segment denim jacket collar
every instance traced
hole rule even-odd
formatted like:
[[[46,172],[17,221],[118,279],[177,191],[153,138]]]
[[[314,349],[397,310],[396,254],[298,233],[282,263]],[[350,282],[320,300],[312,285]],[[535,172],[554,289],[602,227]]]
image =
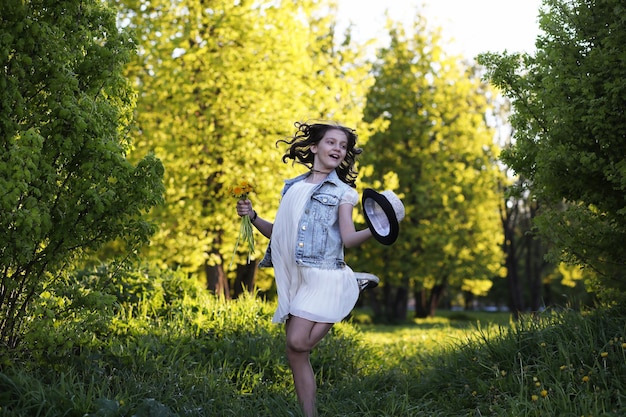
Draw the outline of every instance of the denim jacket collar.
[[[323,183],[331,183],[336,186],[342,183],[336,171],[337,170],[332,170],[325,179],[318,184],[316,188],[320,187]],[[297,182],[305,179],[312,174],[310,172],[306,172],[294,178],[285,180],[285,186],[283,192],[283,196],[290,186]]]

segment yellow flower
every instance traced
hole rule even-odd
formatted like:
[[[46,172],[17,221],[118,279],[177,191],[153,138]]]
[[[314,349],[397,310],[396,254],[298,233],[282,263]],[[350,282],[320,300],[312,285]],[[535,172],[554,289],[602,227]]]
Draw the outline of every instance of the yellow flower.
[[[249,193],[254,192],[254,187],[250,182],[246,181],[241,181],[240,183],[230,187],[230,192],[235,198],[242,199],[246,199]]]
[[[500,372],[502,377],[505,377],[507,374],[508,373],[504,370],[500,370],[502,371]]]
[[[237,186],[232,189],[232,193],[234,197],[239,197],[243,195],[244,194],[242,188]]]
[[[626,343],[622,343],[622,348],[625,349],[626,349]]]
[[[600,356],[603,358],[606,358],[608,356],[608,352],[602,352]]]
[[[546,390],[542,390],[541,392],[541,396],[545,398],[546,396],[547,398],[548,392],[547,390]]]
[[[239,241],[244,241],[248,247],[248,263],[250,263],[251,256],[254,252],[255,243],[254,240],[254,233],[251,221],[249,216],[247,215],[241,217],[240,231],[234,249],[229,268],[231,267],[239,245]],[[241,181],[236,185],[231,187],[230,192],[234,197],[240,200],[246,200],[249,194],[254,191],[254,188],[250,182],[246,181]]]
[[[589,376],[585,376],[582,378],[582,382],[588,382],[589,380]]]
[[[532,395],[531,399],[533,400],[531,401],[536,401],[538,400],[538,396],[536,395]]]

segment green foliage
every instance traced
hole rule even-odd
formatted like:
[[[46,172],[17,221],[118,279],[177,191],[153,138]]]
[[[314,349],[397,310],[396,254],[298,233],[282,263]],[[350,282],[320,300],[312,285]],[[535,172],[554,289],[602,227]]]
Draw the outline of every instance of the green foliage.
[[[487,76],[512,99],[515,112],[511,120],[515,132],[516,144],[503,155],[503,160],[528,181],[532,191],[541,203],[542,213],[536,224],[542,235],[554,244],[553,257],[583,265],[597,272],[600,276],[591,288],[611,297],[610,290],[624,291],[626,258],[622,249],[626,234],[626,212],[624,208],[624,194],[626,190],[626,143],[623,132],[626,128],[624,115],[626,84],[626,60],[621,47],[626,41],[626,16],[623,2],[619,0],[595,2],[580,0],[545,0],[539,23],[544,33],[537,38],[535,56],[515,54],[485,54],[479,59],[488,69]]]
[[[138,89],[136,145],[132,155],[142,155],[153,150],[162,160],[166,168],[166,204],[153,212],[153,218],[161,226],[144,256],[196,274],[209,268],[228,268],[235,244],[239,223],[229,188],[243,180],[251,182],[256,190],[250,197],[259,215],[272,220],[277,209],[283,180],[302,171],[280,161],[284,150],[275,147],[276,141],[294,133],[293,122],[322,118],[336,118],[345,123],[356,124],[361,118],[361,101],[368,67],[359,61],[359,50],[348,41],[338,48],[334,43],[331,15],[320,13],[328,5],[318,1],[248,2],[213,1],[208,6],[205,1],[193,0],[182,2],[117,0],[121,15],[140,40],[140,52],[128,70]],[[268,242],[257,233],[258,244],[253,259],[260,257]],[[245,262],[244,252],[240,250],[234,264]]]
[[[0,82],[2,93],[0,101],[0,139],[3,151],[0,156],[0,226],[4,232],[0,238],[0,343],[15,347],[22,332],[22,319],[32,301],[69,270],[75,258],[86,251],[98,249],[106,242],[119,238],[131,253],[148,238],[154,228],[141,216],[161,200],[163,167],[154,156],[148,156],[133,165],[124,157],[129,147],[128,128],[135,98],[132,90],[122,74],[123,65],[130,59],[135,47],[129,35],[116,27],[115,13],[98,0],[58,2],[8,0],[0,5]]]
[[[104,340],[111,335],[111,323],[116,322],[119,314],[132,317],[166,317],[169,310],[187,297],[198,298],[200,290],[194,283],[180,274],[170,271],[161,271],[153,267],[144,267],[138,270],[123,269],[120,265],[110,264],[87,270],[81,270],[47,288],[38,299],[32,302],[30,321],[30,330],[24,337],[23,343],[29,351],[33,361],[43,363],[57,360],[61,363],[82,350],[100,349]]]
[[[45,416],[68,415],[93,416],[112,415],[165,416],[184,415],[287,415],[297,410],[290,372],[284,356],[284,338],[282,327],[270,323],[274,306],[246,296],[232,303],[210,295],[186,274],[146,266],[135,272],[103,267],[88,271],[82,271],[73,277],[75,288],[90,288],[106,301],[100,303],[92,302],[89,307],[80,299],[74,302],[82,307],[73,310],[83,316],[100,313],[99,323],[82,321],[82,327],[76,326],[75,315],[63,314],[62,300],[70,303],[69,294],[56,295],[57,304],[45,301],[41,304],[55,311],[56,320],[34,320],[35,336],[24,343],[21,357],[16,350],[0,364],[0,415],[34,415]],[[331,385],[352,375],[360,369],[361,348],[358,344],[359,334],[348,325],[338,324],[312,356],[312,363],[326,383]],[[71,346],[61,341],[76,342]],[[58,339],[47,335],[57,333]],[[74,333],[82,334],[79,341]]]
[[[366,244],[357,256],[360,268],[380,274],[385,284],[431,289],[436,286],[450,287],[480,295],[486,293],[493,277],[500,275],[502,260],[501,242],[502,238],[498,216],[497,180],[499,175],[495,162],[498,150],[493,144],[493,132],[487,127],[485,116],[490,104],[487,99],[488,87],[479,80],[473,69],[460,62],[454,57],[447,57],[439,44],[438,34],[427,27],[426,22],[418,17],[412,34],[407,35],[400,25],[390,26],[391,45],[379,52],[380,62],[375,65],[376,82],[368,93],[365,121],[385,120],[384,126],[370,138],[364,148],[362,181],[376,189],[392,189],[401,196],[406,208],[406,218],[402,221],[400,237],[393,247],[382,247],[374,242]]]

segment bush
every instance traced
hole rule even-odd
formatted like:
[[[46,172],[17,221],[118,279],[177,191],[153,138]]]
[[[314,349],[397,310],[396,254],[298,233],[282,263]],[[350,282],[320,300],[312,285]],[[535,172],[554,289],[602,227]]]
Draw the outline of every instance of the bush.
[[[274,306],[247,295],[231,302],[213,296],[195,281],[181,273],[146,266],[137,271],[120,271],[108,265],[78,273],[62,287],[55,289],[41,303],[38,316],[32,318],[33,333],[29,336],[20,357],[5,358],[0,367],[0,402],[5,415],[72,416],[116,416],[225,415],[246,415],[263,416],[288,415],[298,411],[289,368],[284,355],[284,335],[281,327],[270,323]],[[349,325],[339,323],[311,357],[317,373],[328,383],[352,377],[358,372],[360,352],[358,332]],[[277,403],[269,410],[267,403]]]

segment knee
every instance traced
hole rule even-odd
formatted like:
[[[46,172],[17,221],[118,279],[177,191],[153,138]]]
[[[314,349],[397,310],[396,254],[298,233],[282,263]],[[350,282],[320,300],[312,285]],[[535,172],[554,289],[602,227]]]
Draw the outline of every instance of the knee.
[[[286,348],[286,357],[288,361],[290,368],[293,370],[303,369],[305,367],[309,364],[310,352],[305,350],[295,350],[288,345]]]
[[[286,345],[287,353],[289,354],[308,353],[311,349],[311,348],[306,341],[297,338],[291,337],[286,338]]]

